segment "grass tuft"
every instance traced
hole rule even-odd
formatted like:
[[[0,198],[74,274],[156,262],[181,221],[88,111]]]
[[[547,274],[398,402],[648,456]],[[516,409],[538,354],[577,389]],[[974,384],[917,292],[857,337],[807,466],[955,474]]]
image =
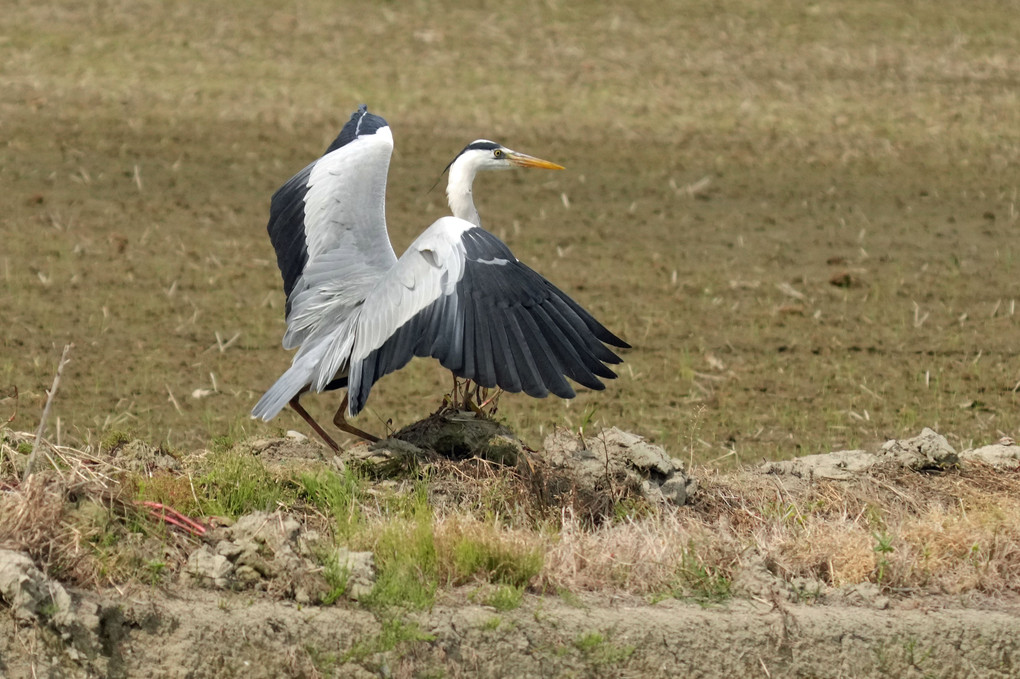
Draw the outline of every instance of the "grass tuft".
[[[326,515],[334,519],[338,538],[348,538],[364,521],[364,515],[361,506],[365,499],[363,489],[364,480],[355,472],[349,468],[340,473],[330,470],[324,470],[313,473],[309,472],[300,474],[297,479],[298,495]]]
[[[524,591],[523,587],[518,587],[503,584],[505,585],[499,585],[486,596],[483,600],[484,604],[492,607],[500,611],[509,611],[517,608],[522,604]]]
[[[432,605],[439,583],[437,571],[437,556],[431,517],[423,513],[412,519],[395,519],[381,525],[371,547],[375,557],[377,569],[377,581],[372,591],[364,602],[371,607],[385,607],[396,606],[422,610]]]
[[[490,582],[509,586],[516,589],[524,589],[541,570],[544,561],[541,552],[536,549],[500,542],[497,535],[464,535],[457,539],[452,548],[452,567],[457,581],[464,582],[475,576],[481,576]]]
[[[342,662],[352,661],[357,662],[375,654],[392,650],[401,644],[408,643],[433,641],[435,636],[423,631],[417,623],[394,617],[383,620],[381,631],[376,635],[358,642],[346,653],[342,657]]]
[[[228,451],[211,455],[209,471],[195,480],[195,484],[209,504],[205,507],[209,513],[223,515],[235,518],[251,511],[274,511],[277,506],[293,499],[284,482],[271,474],[260,461],[249,454]]]

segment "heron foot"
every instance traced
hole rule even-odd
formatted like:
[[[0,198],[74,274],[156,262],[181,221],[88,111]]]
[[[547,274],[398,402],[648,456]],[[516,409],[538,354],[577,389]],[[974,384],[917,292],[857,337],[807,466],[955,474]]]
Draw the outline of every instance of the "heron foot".
[[[348,403],[348,397],[346,393],[333,419],[334,425],[340,430],[363,439],[372,443],[380,441],[380,438],[366,432],[349,423],[346,418],[346,414]]]

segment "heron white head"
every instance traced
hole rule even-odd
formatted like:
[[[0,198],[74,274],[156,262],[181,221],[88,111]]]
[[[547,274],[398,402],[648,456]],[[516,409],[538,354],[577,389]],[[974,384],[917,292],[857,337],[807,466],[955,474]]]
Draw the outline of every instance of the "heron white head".
[[[473,182],[478,172],[485,170],[506,170],[518,168],[564,169],[558,164],[515,151],[492,141],[482,139],[469,143],[446,168],[450,173],[446,192],[450,207],[455,216],[480,226],[480,218],[473,202],[472,191]]]

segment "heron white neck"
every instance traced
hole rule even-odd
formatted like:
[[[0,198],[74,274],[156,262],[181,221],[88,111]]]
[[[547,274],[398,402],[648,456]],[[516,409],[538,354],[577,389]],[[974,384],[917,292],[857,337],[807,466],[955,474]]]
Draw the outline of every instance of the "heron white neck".
[[[450,167],[448,185],[446,191],[449,205],[454,216],[470,222],[476,226],[481,227],[480,218],[474,203],[472,195],[472,186],[478,169],[473,163],[463,162],[459,159]]]

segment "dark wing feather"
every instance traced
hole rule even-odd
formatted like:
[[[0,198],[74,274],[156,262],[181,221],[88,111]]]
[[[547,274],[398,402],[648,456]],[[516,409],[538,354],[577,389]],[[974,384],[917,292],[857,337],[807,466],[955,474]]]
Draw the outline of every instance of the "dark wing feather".
[[[323,155],[326,155],[335,150],[344,146],[362,135],[373,134],[380,128],[387,126],[386,121],[379,116],[369,113],[366,105],[362,104],[345,125]]]
[[[274,193],[271,200],[270,217],[267,227],[268,232],[276,253],[278,266],[282,275],[287,302],[286,311],[289,316],[291,303],[290,295],[308,260],[306,237],[304,225],[304,198],[308,188],[308,179],[314,164],[313,162],[295,175]]]

